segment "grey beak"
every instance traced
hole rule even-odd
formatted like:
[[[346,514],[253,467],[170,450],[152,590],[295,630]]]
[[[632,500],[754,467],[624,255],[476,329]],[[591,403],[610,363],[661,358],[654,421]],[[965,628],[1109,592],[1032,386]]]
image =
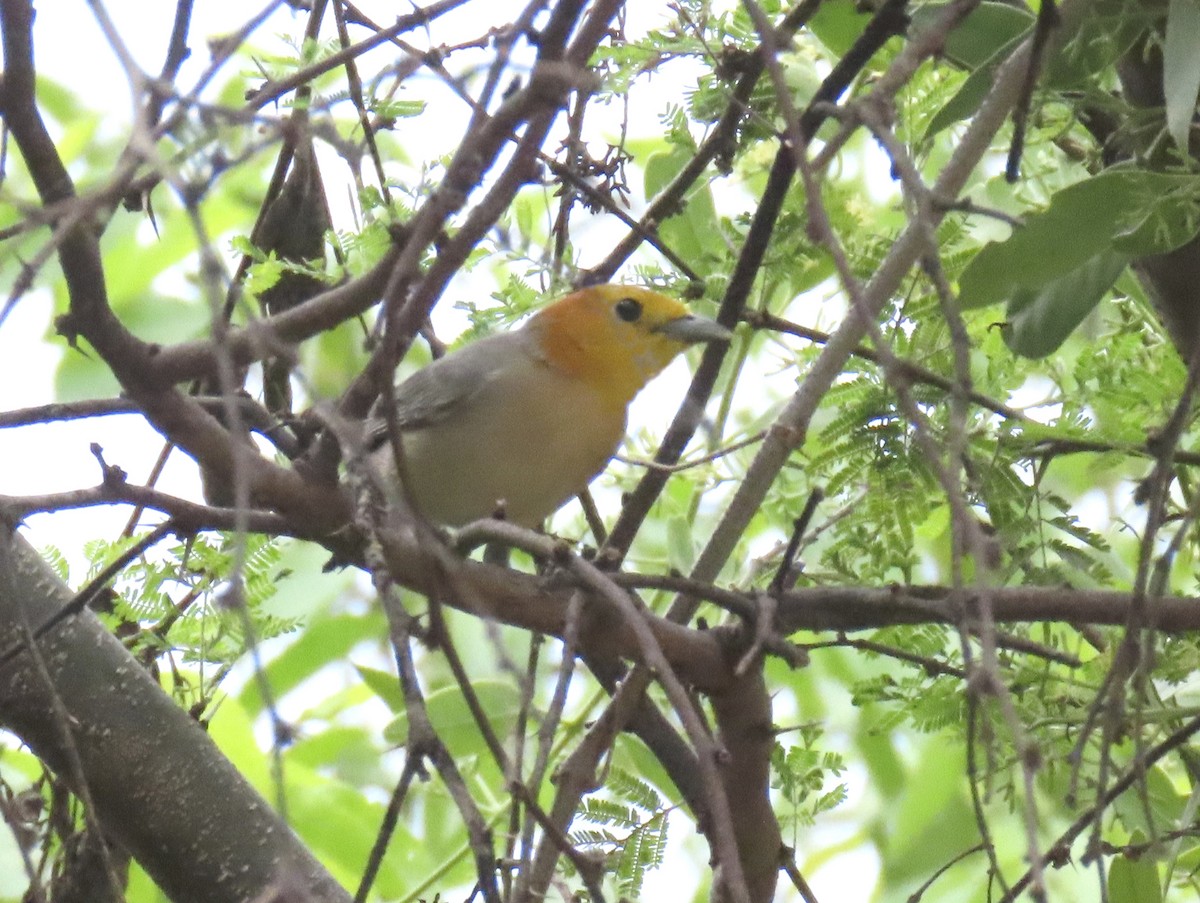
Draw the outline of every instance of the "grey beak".
[[[732,332],[711,319],[690,314],[670,321],[658,327],[657,331],[679,341],[687,343],[718,342],[726,342],[732,338]]]

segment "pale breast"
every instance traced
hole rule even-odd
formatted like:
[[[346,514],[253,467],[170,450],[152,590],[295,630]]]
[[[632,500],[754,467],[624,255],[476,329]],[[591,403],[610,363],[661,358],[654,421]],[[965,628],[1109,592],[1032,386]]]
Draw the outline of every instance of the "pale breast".
[[[522,525],[535,526],[579,491],[603,468],[616,450],[625,430],[625,409],[603,408],[596,392],[579,381],[557,373],[537,360],[526,360],[490,380],[473,398],[468,411],[458,412],[435,425],[405,433],[406,466],[414,496],[423,513],[433,521],[455,526],[492,514],[502,500],[509,520]]]

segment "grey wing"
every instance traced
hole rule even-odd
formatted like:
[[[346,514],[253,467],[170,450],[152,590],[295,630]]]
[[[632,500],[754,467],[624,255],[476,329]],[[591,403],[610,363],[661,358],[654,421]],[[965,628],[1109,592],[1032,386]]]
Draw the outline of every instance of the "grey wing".
[[[416,430],[441,422],[460,406],[473,398],[487,386],[500,362],[514,352],[510,341],[514,334],[503,334],[479,340],[471,346],[470,365],[464,365],[457,352],[440,359],[415,372],[396,387],[394,394],[397,410],[397,422],[401,430]],[[387,423],[377,405],[366,424],[365,442],[370,451],[387,442]]]

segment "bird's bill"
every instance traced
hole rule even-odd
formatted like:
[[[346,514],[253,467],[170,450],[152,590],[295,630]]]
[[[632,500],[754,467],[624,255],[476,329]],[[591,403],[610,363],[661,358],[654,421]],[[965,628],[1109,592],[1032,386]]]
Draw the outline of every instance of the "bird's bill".
[[[731,331],[712,320],[704,317],[689,314],[667,322],[658,327],[656,331],[678,341],[686,343],[719,342],[729,341],[732,337]]]

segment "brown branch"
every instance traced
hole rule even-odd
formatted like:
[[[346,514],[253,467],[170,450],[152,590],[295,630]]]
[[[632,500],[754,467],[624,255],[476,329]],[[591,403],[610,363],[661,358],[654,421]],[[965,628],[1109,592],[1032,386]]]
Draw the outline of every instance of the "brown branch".
[[[114,505],[131,505],[160,512],[169,516],[182,533],[193,533],[205,530],[235,530],[236,509],[204,505],[147,487],[128,483],[107,480],[98,486],[62,492],[27,496],[0,495],[0,510],[6,518],[19,523],[32,514]],[[302,530],[298,532],[287,519],[269,511],[253,510],[246,512],[246,528],[251,532],[273,535],[318,539],[321,533],[305,534]]]
[[[469,791],[458,765],[433,726],[421,690],[411,647],[413,640],[411,633],[412,620],[388,585],[387,576],[376,573],[375,578],[387,618],[408,720],[409,732],[406,745],[407,756],[418,760],[427,759],[433,763],[464,821],[475,861],[479,888],[485,903],[501,903],[496,881],[496,861],[490,829]]]
[[[795,859],[794,850],[789,847],[785,847],[782,852],[782,862],[781,867],[799,894],[804,903],[818,903],[815,895],[800,871]]]
[[[164,61],[156,83],[151,87],[151,94],[143,111],[143,121],[150,127],[157,125],[169,95],[162,86],[172,84],[189,54],[187,43],[193,9],[193,0],[177,0],[175,15]]]
[[[606,899],[603,893],[600,881],[604,873],[604,859],[581,851],[574,846],[567,835],[553,819],[539,806],[533,793],[522,784],[514,784],[511,788],[514,794],[526,807],[546,838],[564,855],[570,860],[588,890],[590,900],[605,903]]]
[[[919,888],[908,897],[907,903],[918,903],[927,890],[943,875],[956,864],[976,853],[984,851],[985,844],[977,844],[959,853],[938,868]]]
[[[729,803],[740,863],[745,874],[751,901],[769,901],[773,899],[783,851],[780,829],[770,798],[770,758],[774,745],[771,702],[760,661],[732,682],[728,690],[710,696],[717,727],[717,742],[725,753],[720,771],[724,791]],[[733,899],[726,887],[717,887],[714,892],[714,900]],[[726,875],[720,874],[715,883],[723,883]]]
[[[549,814],[550,821],[564,833],[575,816],[581,799],[598,786],[597,766],[611,748],[624,723],[631,718],[640,701],[641,689],[626,683],[617,690],[610,704],[599,718],[595,720],[583,738],[558,769],[557,792]],[[559,847],[554,835],[544,831],[529,871],[528,888],[524,895],[516,897],[516,903],[533,903],[544,900],[555,870]]]
[[[371,889],[396,828],[411,782],[423,770],[423,761],[418,757],[410,756],[406,757],[401,775],[393,791],[359,882],[354,899],[354,903],[366,903]]]
[[[115,865],[115,851],[111,852],[105,838],[107,834],[100,821],[100,811],[93,796],[84,765],[83,738],[75,733],[77,723],[52,674],[44,651],[37,639],[27,611],[16,606],[20,648],[25,659],[32,664],[30,670],[35,679],[30,686],[22,687],[23,695],[41,696],[47,701],[42,714],[54,735],[51,741],[62,753],[59,769],[61,775],[82,803],[86,831],[99,845],[99,870],[106,886],[91,888],[98,898],[104,900],[121,900],[124,882],[118,876]]]
[[[600,614],[612,622],[604,627],[605,633],[619,628],[629,634],[638,658],[664,690],[696,751],[698,767],[705,789],[704,802],[708,816],[706,831],[715,858],[722,872],[729,899],[737,903],[749,903],[741,862],[739,838],[717,764],[724,754],[714,743],[654,630],[653,617],[636,596],[621,589],[593,564],[574,554],[561,542],[504,522],[486,520],[469,528],[491,540],[522,548],[551,560],[568,574],[576,584],[605,606]]]
[[[363,40],[336,52],[295,72],[283,79],[265,84],[255,91],[245,107],[246,112],[256,111],[325,73],[342,66],[400,34],[428,24],[435,18],[464,4],[467,0],[438,0],[415,12],[398,18],[393,25]]]
[[[127,394],[139,405],[157,430],[216,472],[233,473],[236,467],[244,468],[253,496],[315,530],[336,528],[348,519],[334,487],[310,485],[296,474],[265,460],[238,441],[210,414],[165,382],[154,366],[160,349],[135,337],[117,318],[109,305],[98,237],[86,220],[84,207],[55,225],[63,227],[58,252],[70,299],[69,313],[59,320],[59,329],[70,338],[82,334],[109,366]],[[45,205],[75,197],[74,187],[36,107],[31,39],[31,10],[25,0],[6,0],[0,8],[5,56],[5,77],[0,93],[0,107]],[[127,171],[113,179],[116,187],[127,177]]]
[[[59,609],[49,618],[37,625],[33,632],[32,639],[41,639],[58,624],[78,614],[93,603],[115,577],[133,560],[174,529],[174,525],[168,520],[152,530],[106,566],[66,604]],[[0,656],[0,668],[28,646],[23,644],[4,651]],[[4,514],[0,522],[5,529],[12,521]]]
[[[506,99],[492,116],[484,114],[481,107],[448,165],[442,182],[408,224],[405,246],[395,264],[383,293],[385,336],[361,374],[344,394],[338,409],[344,416],[363,417],[393,373],[411,338],[421,328],[446,283],[477,242],[507,208],[516,192],[531,176],[535,153],[572,90],[591,77],[583,67],[595,46],[575,48],[565,56],[563,50],[568,30],[564,23],[581,12],[582,2],[559,3],[539,40],[539,57],[527,85]],[[426,251],[442,231],[447,221],[465,206],[468,198],[478,187],[521,122],[528,122],[522,143],[504,173],[458,231],[451,247],[442,247],[433,265],[415,288]],[[590,15],[616,14],[611,2],[598,5]]]
[[[781,632],[789,633],[795,630],[858,630],[905,624],[930,623],[958,624],[962,616],[953,603],[954,589],[947,587],[896,587],[876,589],[860,588],[821,588],[794,590],[780,600],[777,617]],[[1127,592],[1041,587],[1009,587],[988,589],[996,623],[1076,622],[1105,625],[1124,625],[1134,604],[1133,593]],[[1193,598],[1164,597],[1156,600],[1153,627],[1166,632],[1182,632],[1200,629],[1200,601]],[[972,592],[969,588],[962,590],[968,601]]]
[[[74,786],[85,782],[93,804],[90,808],[110,835],[133,855],[168,898],[179,903],[260,899],[283,875],[301,884],[312,901],[346,903],[348,896],[221,753],[197,723],[169,697],[91,612],[85,610],[39,641],[42,658],[54,689],[38,680],[36,664],[23,654],[0,668],[0,726],[14,734]],[[41,623],[53,617],[75,595],[9,525],[0,525],[0,648],[7,648],[21,638],[20,622]],[[53,695],[60,700],[77,743],[82,779],[74,779],[57,719],[48,717]]]
[[[918,667],[930,676],[951,676],[961,680],[966,680],[968,674],[962,669],[948,665],[937,659],[869,640],[851,639],[842,634],[834,640],[803,644],[801,648],[807,652],[830,648],[850,648],[872,653],[908,663]]]
[[[398,249],[392,249],[364,275],[322,293],[299,305],[264,322],[255,322],[241,328],[231,328],[221,340],[232,364],[247,365],[270,356],[280,343],[295,344],[313,337],[365,312],[377,303],[399,254]],[[217,352],[215,340],[198,340],[155,349],[149,372],[152,378],[163,384],[174,384],[193,379],[214,378],[217,372]]]
[[[1041,458],[1047,460],[1056,456],[1080,453],[1101,453],[1115,452],[1132,456],[1147,458],[1155,457],[1156,453],[1151,447],[1150,441],[1143,445],[1076,438],[1050,439],[1039,439],[1032,443],[1023,442],[1018,436],[1006,439],[1004,444],[1025,445],[1029,447],[1020,449],[1020,454],[1027,458]],[[1200,453],[1186,451],[1181,449],[1176,451],[1173,456],[1174,463],[1196,466],[1200,465]]]
[[[655,234],[659,223],[678,211],[688,191],[713,160],[723,155],[729,156],[738,129],[749,109],[749,100],[764,68],[764,49],[760,46],[750,57],[730,96],[729,102],[715,125],[691,159],[648,206],[637,227],[618,243],[604,260],[585,273],[584,282],[607,282],[649,234]],[[819,0],[805,0],[785,16],[775,30],[778,40],[787,40],[812,17],[819,6]]]
[[[765,311],[746,311],[742,318],[754,328],[786,333],[822,345],[828,343],[831,337],[829,333],[796,324]],[[950,393],[955,391],[954,381],[910,360],[895,358],[895,374],[914,382],[934,386]],[[977,405],[1009,419],[1024,421],[1028,419],[1022,412],[978,392],[972,390],[967,393],[967,398]],[[881,363],[880,356],[875,350],[859,345],[850,350],[851,355],[876,363]]]
[[[796,589],[782,595],[776,615],[777,630],[784,635],[800,631],[855,631],[910,624],[958,624],[962,617],[952,602],[953,588],[941,586],[819,587]],[[1004,587],[990,589],[996,621],[1010,624],[1055,622],[1119,626],[1125,624],[1132,602],[1131,592],[1047,587]],[[732,590],[698,580],[678,576],[620,573],[612,575],[615,583],[632,588],[652,588],[672,591],[717,605],[750,623],[757,613],[752,593]],[[1189,597],[1163,597],[1156,601],[1154,628],[1176,634],[1200,629],[1200,599]]]
[[[143,413],[135,402],[125,398],[100,398],[69,402],[57,402],[0,412],[0,429],[99,417]],[[293,436],[279,428],[279,424],[263,406],[248,396],[234,398],[242,423],[248,428],[268,438],[279,450],[290,458],[294,457],[299,448]],[[223,413],[228,403],[227,399],[211,396],[196,396],[194,401],[211,414]]]

